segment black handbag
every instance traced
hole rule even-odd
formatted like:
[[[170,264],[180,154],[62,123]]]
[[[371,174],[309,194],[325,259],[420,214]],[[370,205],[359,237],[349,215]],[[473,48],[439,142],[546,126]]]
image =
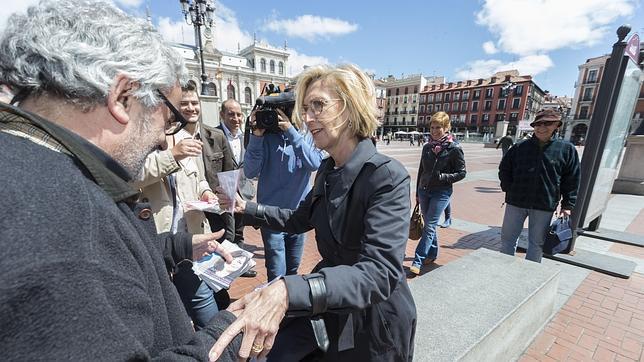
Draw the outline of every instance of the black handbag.
[[[567,216],[555,219],[552,223],[546,237],[543,248],[543,253],[550,255],[554,255],[567,249],[572,239],[572,231],[569,218]]]
[[[421,238],[423,229],[424,227],[424,223],[420,211],[418,202],[417,202],[412,213],[410,221],[409,232],[409,239],[414,240],[418,240]]]

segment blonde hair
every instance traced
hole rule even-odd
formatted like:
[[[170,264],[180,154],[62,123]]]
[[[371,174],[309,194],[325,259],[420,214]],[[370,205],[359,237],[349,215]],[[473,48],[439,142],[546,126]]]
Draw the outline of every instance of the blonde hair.
[[[448,132],[451,128],[451,125],[449,116],[446,112],[442,111],[440,111],[431,116],[430,125],[431,127],[431,123],[435,123],[440,124],[441,128],[445,128]]]
[[[349,131],[360,139],[367,138],[374,134],[378,126],[375,88],[372,80],[355,65],[348,64],[338,66],[320,65],[308,68],[302,72],[298,78],[295,90],[296,100],[293,116],[298,128],[302,129],[303,120],[301,114],[305,96],[310,85],[319,80],[329,82],[344,103],[344,109],[348,110]]]

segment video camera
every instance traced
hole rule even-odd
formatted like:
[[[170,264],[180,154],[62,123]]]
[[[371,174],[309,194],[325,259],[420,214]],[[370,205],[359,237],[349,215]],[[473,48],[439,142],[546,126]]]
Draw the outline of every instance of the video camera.
[[[291,88],[285,88],[283,92],[273,84],[269,84],[264,87],[263,95],[257,98],[254,110],[257,110],[255,114],[255,128],[262,129],[270,133],[281,133],[281,130],[278,125],[278,116],[276,109],[281,109],[291,122],[292,113],[295,103],[295,95]]]

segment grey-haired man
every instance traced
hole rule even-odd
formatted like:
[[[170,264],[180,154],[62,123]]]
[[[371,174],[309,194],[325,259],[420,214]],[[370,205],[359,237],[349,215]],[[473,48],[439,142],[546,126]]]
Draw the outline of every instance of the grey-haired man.
[[[15,95],[11,105],[0,103],[0,168],[5,176],[0,194],[3,205],[0,217],[0,270],[0,348],[3,360],[93,360],[208,359],[208,351],[224,326],[236,318],[229,312],[220,312],[203,331],[195,333],[167,273],[177,260],[199,257],[208,252],[218,252],[231,260],[215,240],[221,233],[199,235],[179,234],[175,237],[156,234],[149,205],[135,202],[137,194],[126,182],[140,171],[147,155],[165,144],[165,135],[178,131],[184,123],[176,108],[181,98],[181,85],[187,73],[182,59],[146,21],[128,16],[107,2],[61,0],[44,1],[28,10],[28,14],[13,14],[0,38],[0,82],[10,87]],[[222,358],[235,361],[239,343]]]

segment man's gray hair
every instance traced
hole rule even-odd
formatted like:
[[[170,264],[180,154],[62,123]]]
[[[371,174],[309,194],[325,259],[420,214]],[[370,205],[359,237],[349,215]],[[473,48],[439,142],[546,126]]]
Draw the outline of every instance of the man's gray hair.
[[[101,1],[75,0],[41,0],[40,5],[29,7],[26,14],[13,14],[8,20],[7,27],[0,36],[0,82],[9,85],[16,94],[27,91],[33,94],[47,94],[59,97],[86,110],[98,105],[104,105],[112,82],[117,75],[123,74],[139,85],[132,93],[147,108],[155,107],[161,99],[155,94],[155,89],[168,90],[187,81],[188,76],[182,56],[170,46],[152,26],[144,20],[130,16],[109,3]]]

